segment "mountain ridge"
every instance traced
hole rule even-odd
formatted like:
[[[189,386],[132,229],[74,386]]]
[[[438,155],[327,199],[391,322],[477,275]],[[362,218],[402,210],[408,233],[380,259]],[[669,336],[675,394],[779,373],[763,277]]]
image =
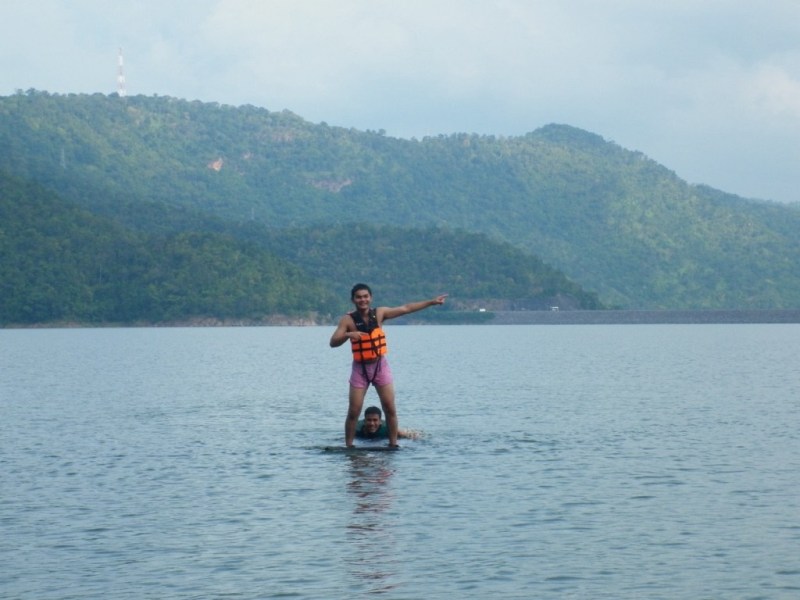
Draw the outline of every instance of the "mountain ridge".
[[[288,111],[274,112],[251,106],[236,107],[159,97],[61,96],[32,92],[0,99],[0,145],[11,158],[11,171],[32,179],[93,210],[112,214],[122,197],[132,206],[159,201],[176,209],[207,214],[243,229],[253,222],[272,229],[367,223],[417,229],[431,226],[484,234],[495,240],[506,242],[544,261],[588,289],[596,290],[604,303],[625,308],[788,308],[800,306],[798,273],[800,208],[741,198],[712,188],[685,183],[666,167],[594,134],[566,125],[550,124],[522,136],[443,135],[409,140],[308,122]]]

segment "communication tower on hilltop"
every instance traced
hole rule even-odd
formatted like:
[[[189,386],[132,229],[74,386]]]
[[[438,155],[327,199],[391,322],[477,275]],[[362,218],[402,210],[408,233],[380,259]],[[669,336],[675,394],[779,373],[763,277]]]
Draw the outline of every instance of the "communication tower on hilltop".
[[[117,89],[119,97],[123,98],[126,97],[126,85],[124,72],[124,68],[122,48],[119,48],[118,59]]]

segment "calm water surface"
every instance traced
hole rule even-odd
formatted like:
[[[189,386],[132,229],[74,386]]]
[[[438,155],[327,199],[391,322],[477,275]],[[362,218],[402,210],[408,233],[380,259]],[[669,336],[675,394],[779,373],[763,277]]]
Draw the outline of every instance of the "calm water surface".
[[[800,334],[799,325],[577,326],[388,327],[401,426],[423,430],[426,436],[397,452],[350,455],[323,452],[323,446],[341,443],[349,363],[348,350],[327,348],[331,328],[0,330],[0,597],[5,599],[282,598],[641,598],[656,599],[745,598],[796,599],[800,595]]]

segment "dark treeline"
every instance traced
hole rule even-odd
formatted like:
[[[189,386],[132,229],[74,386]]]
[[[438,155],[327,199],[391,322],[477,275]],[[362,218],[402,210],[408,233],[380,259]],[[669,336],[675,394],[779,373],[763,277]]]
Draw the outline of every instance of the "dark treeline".
[[[304,275],[300,269],[253,244],[242,242],[221,234],[197,232],[154,234],[135,233],[109,220],[64,203],[39,186],[0,175],[0,324],[26,324],[63,322],[108,323],[160,322],[205,317],[221,319],[263,319],[271,315],[298,316],[330,311],[334,305],[331,290]]]
[[[552,269],[507,244],[498,244],[483,236],[437,230],[416,231],[370,226],[269,230],[251,227],[237,238],[223,231],[174,231],[166,233],[143,233],[64,202],[40,186],[0,174],[0,324],[78,323],[153,323],[207,319],[258,322],[327,321],[347,308],[347,288],[355,277],[370,281],[384,302],[407,302],[410,289],[427,296],[449,289],[455,300],[447,308],[474,312],[478,306],[540,308],[555,301],[581,308],[600,308],[599,300]]]

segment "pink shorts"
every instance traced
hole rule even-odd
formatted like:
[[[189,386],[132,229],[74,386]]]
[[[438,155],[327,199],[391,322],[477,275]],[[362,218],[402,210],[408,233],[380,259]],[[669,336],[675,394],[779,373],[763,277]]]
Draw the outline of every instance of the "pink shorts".
[[[393,383],[393,379],[391,369],[388,362],[385,357],[378,361],[364,364],[353,361],[349,382],[352,387],[360,389],[367,388],[370,382],[377,387],[381,387]],[[368,382],[364,375],[364,368],[366,368],[366,374],[370,381]]]

